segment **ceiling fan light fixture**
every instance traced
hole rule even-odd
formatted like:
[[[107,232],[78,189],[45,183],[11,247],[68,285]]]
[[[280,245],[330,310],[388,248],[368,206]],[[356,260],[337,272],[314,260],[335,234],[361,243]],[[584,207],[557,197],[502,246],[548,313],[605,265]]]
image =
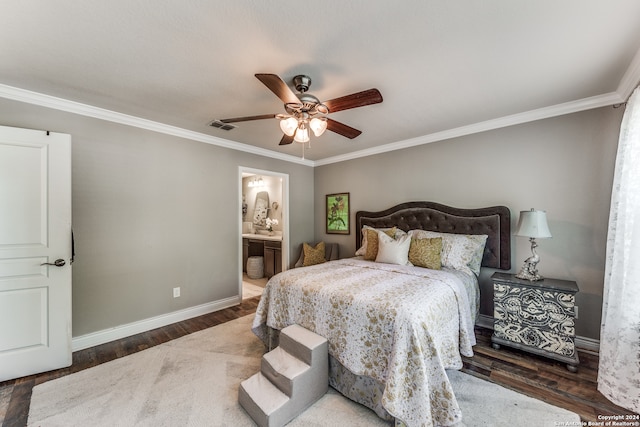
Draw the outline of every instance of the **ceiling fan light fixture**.
[[[309,134],[309,129],[302,125],[295,131],[294,141],[301,143],[304,143],[309,142],[310,139]]]
[[[280,123],[280,127],[283,132],[287,135],[289,136],[293,136],[296,131],[298,127],[298,121],[293,117],[289,117],[285,119],[281,119]]]
[[[326,118],[322,117],[320,118],[314,118],[310,120],[309,126],[313,132],[316,137],[320,136],[324,133],[327,128],[327,122]]]
[[[310,143],[310,128],[317,138],[327,130],[350,139],[359,136],[362,132],[347,125],[326,117],[327,114],[380,103],[384,100],[378,89],[374,88],[328,100],[323,103],[315,96],[307,92],[311,84],[311,79],[305,75],[299,75],[293,78],[294,87],[299,93],[294,93],[288,85],[276,74],[259,73],[254,76],[284,103],[285,114],[267,114],[219,120],[220,125],[238,122],[277,118],[280,122],[280,127],[284,134],[281,139],[279,145],[284,146],[293,142]]]

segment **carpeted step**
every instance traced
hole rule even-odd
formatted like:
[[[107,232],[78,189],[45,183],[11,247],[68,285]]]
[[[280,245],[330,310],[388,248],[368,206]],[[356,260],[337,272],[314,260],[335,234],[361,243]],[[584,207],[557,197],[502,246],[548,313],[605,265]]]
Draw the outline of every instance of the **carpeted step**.
[[[264,355],[261,364],[261,372],[242,382],[239,391],[239,402],[260,427],[269,427],[282,426],[300,414],[328,391],[328,345],[326,339],[297,325],[290,325],[280,332],[280,346]]]
[[[294,385],[300,383],[297,379],[311,368],[310,366],[286,351],[281,347],[278,347],[263,356],[261,363],[261,373],[274,384],[280,390],[287,396],[293,396],[295,389]]]
[[[239,390],[238,401],[256,423],[259,427],[270,427],[281,426],[285,424],[293,418],[287,412],[282,410],[291,399],[283,393],[262,374],[259,372],[241,383]]]
[[[314,357],[326,358],[328,349],[326,339],[321,336],[298,325],[291,325],[281,330],[279,340],[279,346],[295,357],[310,365],[315,365]]]

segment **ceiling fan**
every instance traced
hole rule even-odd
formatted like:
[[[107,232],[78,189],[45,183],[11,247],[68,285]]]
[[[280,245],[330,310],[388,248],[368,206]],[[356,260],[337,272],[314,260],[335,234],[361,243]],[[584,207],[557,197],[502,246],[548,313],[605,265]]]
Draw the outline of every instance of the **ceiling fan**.
[[[351,139],[361,135],[361,131],[325,116],[331,113],[383,102],[381,94],[377,89],[371,89],[322,102],[317,98],[307,92],[311,84],[311,77],[304,75],[298,75],[293,78],[294,87],[300,93],[296,95],[280,77],[274,74],[255,74],[255,77],[283,101],[286,114],[271,114],[224,119],[219,122],[227,123],[276,118],[280,120],[280,126],[284,134],[279,144],[286,145],[295,142],[305,143],[309,141],[309,129],[313,132],[315,136],[320,136],[326,129]]]

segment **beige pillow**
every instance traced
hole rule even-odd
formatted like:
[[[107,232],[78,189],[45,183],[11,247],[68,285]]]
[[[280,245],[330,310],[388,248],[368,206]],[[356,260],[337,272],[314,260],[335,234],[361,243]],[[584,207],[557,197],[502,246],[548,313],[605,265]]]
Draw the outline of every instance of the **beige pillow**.
[[[437,237],[435,238],[425,238],[419,239],[415,238],[411,238],[411,243],[408,255],[408,260],[415,266],[431,269],[440,270],[441,266],[442,237]]]
[[[378,251],[379,244],[378,243],[378,230],[370,228],[364,230],[367,241],[365,250],[364,259],[367,260],[375,261]],[[391,238],[395,238],[395,235],[397,230],[396,226],[386,230],[379,230]]]
[[[319,242],[314,248],[305,242],[303,244],[303,249],[304,257],[303,266],[309,266],[319,264],[326,262],[325,255],[325,242]]]

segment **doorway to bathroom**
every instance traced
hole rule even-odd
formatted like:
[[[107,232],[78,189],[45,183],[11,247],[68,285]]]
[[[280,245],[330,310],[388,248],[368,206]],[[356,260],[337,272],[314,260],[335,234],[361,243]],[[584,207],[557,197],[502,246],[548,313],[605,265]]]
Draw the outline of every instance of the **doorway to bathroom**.
[[[239,228],[240,240],[239,292],[243,299],[261,295],[264,288],[269,278],[283,270],[287,269],[289,257],[289,188],[288,175],[276,172],[243,167],[239,167],[240,224]]]

